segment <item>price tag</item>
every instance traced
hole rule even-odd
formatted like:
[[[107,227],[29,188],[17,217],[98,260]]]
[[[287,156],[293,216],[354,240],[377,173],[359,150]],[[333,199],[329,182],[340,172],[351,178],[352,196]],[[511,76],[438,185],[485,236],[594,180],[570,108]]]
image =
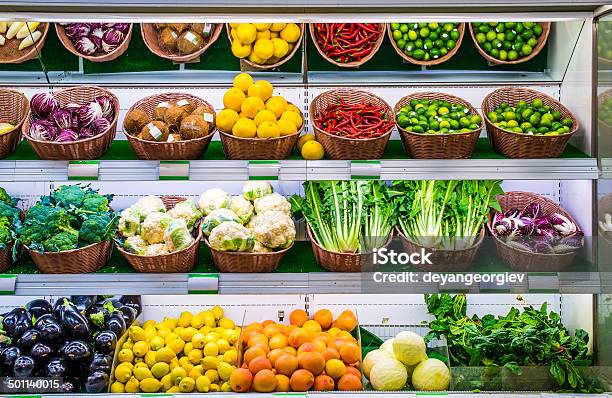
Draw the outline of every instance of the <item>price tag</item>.
[[[352,160],[350,166],[351,175],[351,179],[355,180],[357,179],[376,180],[380,179],[381,169],[381,164],[379,160]]]
[[[249,173],[249,180],[279,180],[280,162],[277,160],[250,160],[248,165]]]
[[[98,180],[99,170],[99,161],[93,160],[95,161],[70,161],[68,164],[68,180]]]
[[[15,289],[17,276],[10,274],[0,274],[0,295],[15,295]]]
[[[218,273],[191,273],[188,277],[188,294],[218,294],[219,280],[218,281],[219,275]]]
[[[160,161],[159,170],[159,180],[189,180],[190,161]]]

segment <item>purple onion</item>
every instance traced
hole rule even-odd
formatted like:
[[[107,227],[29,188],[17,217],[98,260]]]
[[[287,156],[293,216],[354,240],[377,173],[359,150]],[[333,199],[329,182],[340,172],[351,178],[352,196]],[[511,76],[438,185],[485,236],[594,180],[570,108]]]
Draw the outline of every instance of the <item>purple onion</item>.
[[[533,219],[538,218],[541,214],[542,216],[542,208],[540,204],[533,202],[532,202],[524,208],[521,214],[524,217],[528,217]]]
[[[53,123],[47,120],[35,120],[31,122],[28,132],[28,135],[33,138],[37,140],[44,141],[50,141],[54,140],[59,130],[53,125]]]
[[[118,31],[124,34],[127,34],[129,30],[130,26],[130,24],[128,23],[116,23],[113,28]]]
[[[73,41],[78,39],[89,35],[91,31],[89,24],[85,23],[70,23],[72,24],[67,24],[64,28],[65,33],[70,37]]]
[[[82,106],[79,110],[78,118],[81,125],[83,127],[89,126],[93,121],[99,118],[103,117],[102,109],[99,103],[95,102],[92,102],[87,105]]]
[[[125,35],[119,31],[114,29],[108,29],[104,34],[102,38],[102,47],[105,52],[109,53],[115,50],[121,43],[125,39]]]
[[[77,140],[78,138],[78,133],[71,129],[61,129],[59,133],[55,139],[55,142],[72,142]]]
[[[114,105],[112,99],[108,96],[103,95],[95,98],[95,102],[97,102],[100,106],[102,110],[103,117],[107,119],[108,121],[112,121],[112,120],[114,116]]]
[[[51,113],[50,118],[55,124],[55,125],[61,129],[67,129],[73,127],[73,120],[72,116],[70,112],[61,108],[56,110]]]
[[[93,55],[96,51],[98,47],[96,45],[90,38],[92,36],[86,36],[78,39],[75,43],[75,47],[78,52],[85,55]]]
[[[30,102],[30,106],[33,113],[37,116],[41,118],[45,118],[49,116],[53,111],[59,108],[59,102],[51,94],[47,93],[38,93],[33,96]]]
[[[92,131],[93,130],[96,135],[104,132],[109,129],[111,125],[109,121],[105,118],[99,118],[95,120],[94,120],[89,127]]]

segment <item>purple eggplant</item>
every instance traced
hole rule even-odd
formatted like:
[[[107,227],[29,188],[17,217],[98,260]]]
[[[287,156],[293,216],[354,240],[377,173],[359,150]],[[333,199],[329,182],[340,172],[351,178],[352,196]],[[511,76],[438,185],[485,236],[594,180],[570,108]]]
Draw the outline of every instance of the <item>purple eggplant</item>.
[[[137,295],[122,295],[124,296],[120,296],[119,301],[125,305],[129,306],[135,309],[137,313],[137,315],[141,313],[142,307],[142,300],[141,296]]]
[[[121,312],[117,311],[118,312],[113,312],[106,322],[105,325],[106,329],[114,332],[116,336],[121,336],[125,333],[126,329],[126,324],[124,320]]]
[[[25,308],[18,307],[6,314],[2,320],[2,327],[3,329],[9,337],[16,338],[20,337],[22,334],[30,328],[32,324],[32,320],[30,315]]]
[[[113,331],[107,330],[106,331],[102,331],[96,334],[93,339],[94,349],[97,352],[105,354],[111,354],[114,352],[117,342],[117,336]]]
[[[55,345],[60,343],[64,336],[64,331],[60,324],[52,315],[48,314],[43,316],[37,320],[35,324],[35,328],[40,334],[42,341],[51,345]]]
[[[127,328],[128,327],[133,323],[133,322],[137,316],[137,313],[135,309],[129,306],[125,305],[122,306],[117,309],[121,312]]]
[[[79,312],[84,313],[94,304],[95,304],[96,296],[86,295],[81,295],[77,296],[70,296],[70,300],[76,307]]]
[[[78,392],[80,388],[80,384],[78,379],[73,377],[69,378],[64,378],[63,381],[62,385],[60,387],[58,392],[66,394],[74,393]]]
[[[95,371],[89,375],[85,382],[85,388],[88,393],[100,393],[106,391],[108,384],[109,378],[107,373],[100,371]]]
[[[51,304],[47,300],[41,299],[36,299],[29,302],[25,305],[26,310],[31,314],[31,316],[37,319],[38,318],[45,314],[51,314],[53,310]]]
[[[21,350],[15,346],[5,348],[0,356],[0,366],[7,369],[12,368],[14,363],[17,358],[21,356]]]
[[[48,345],[39,342],[34,345],[31,349],[30,354],[38,363],[44,362],[51,358],[53,353],[53,349]]]
[[[49,377],[63,377],[66,373],[67,368],[64,362],[59,358],[53,358],[46,364],[45,369],[46,375]]]
[[[84,362],[89,361],[92,355],[90,346],[85,342],[80,340],[68,341],[63,347],[62,345],[61,351],[62,355],[68,360],[74,362]]]
[[[36,343],[40,342],[42,338],[40,332],[35,329],[30,329],[25,331],[17,341],[16,344],[20,349],[25,352],[30,350]]]
[[[75,305],[67,299],[65,299],[60,309],[60,315],[59,319],[63,328],[73,336],[82,339],[91,339],[91,333],[88,322],[84,315],[80,313]]]
[[[107,373],[111,372],[113,357],[110,355],[99,353],[95,353],[89,366],[89,372],[92,373],[96,371],[101,371]]]
[[[18,378],[26,378],[31,376],[36,366],[35,360],[32,357],[23,355],[17,358],[13,365],[13,375]]]

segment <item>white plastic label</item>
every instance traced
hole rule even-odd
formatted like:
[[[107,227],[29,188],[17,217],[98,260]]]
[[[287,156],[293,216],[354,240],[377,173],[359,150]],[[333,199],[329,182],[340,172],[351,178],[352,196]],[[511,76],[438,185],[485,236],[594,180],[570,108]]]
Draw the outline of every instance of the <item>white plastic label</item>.
[[[203,119],[207,122],[212,123],[214,122],[214,116],[212,114],[208,113],[204,113],[203,115]]]
[[[219,285],[219,274],[214,273],[202,274],[197,273],[193,273],[188,275],[188,294],[217,294]]]
[[[188,105],[191,103],[187,100],[185,99],[181,99],[183,100],[179,100],[176,104],[178,105],[176,106],[182,106],[180,107]],[[187,37],[187,36],[189,33],[185,36]],[[194,38],[196,37],[192,35]]]

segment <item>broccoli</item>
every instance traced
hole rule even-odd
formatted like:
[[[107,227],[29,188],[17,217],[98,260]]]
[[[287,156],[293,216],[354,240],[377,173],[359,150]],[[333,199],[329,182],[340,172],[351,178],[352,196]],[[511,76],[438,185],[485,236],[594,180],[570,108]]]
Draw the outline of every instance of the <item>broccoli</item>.
[[[78,185],[65,185],[56,189],[52,195],[52,200],[59,206],[67,208],[80,208],[83,204],[86,195],[86,191],[82,187]]]
[[[109,205],[109,198],[103,195],[93,192],[91,193],[87,193],[84,198],[81,210],[88,212],[107,212],[110,210]]]
[[[4,188],[0,187],[0,202],[10,206],[15,206],[18,200],[19,199],[13,198],[8,194]]]
[[[0,202],[0,217],[6,217],[9,221],[12,224],[19,220],[19,215],[20,217],[19,211],[18,209],[12,206],[1,201]]]
[[[93,215],[83,222],[79,231],[79,239],[84,242],[90,244],[112,239],[117,221],[117,216],[112,217],[107,214],[102,214],[98,215]]]
[[[26,214],[26,219],[23,226],[19,231],[20,239],[27,247],[34,243],[38,243],[43,242],[54,235],[64,232],[72,234],[78,234],[76,230],[70,226],[70,216],[64,209],[51,207],[38,204],[28,210]]]
[[[5,249],[9,241],[13,240],[14,236],[11,229],[11,223],[7,217],[0,217],[0,249]]]
[[[50,237],[43,242],[43,246],[46,251],[57,252],[71,250],[77,248],[79,235],[75,229],[71,231],[66,231],[55,234]]]

